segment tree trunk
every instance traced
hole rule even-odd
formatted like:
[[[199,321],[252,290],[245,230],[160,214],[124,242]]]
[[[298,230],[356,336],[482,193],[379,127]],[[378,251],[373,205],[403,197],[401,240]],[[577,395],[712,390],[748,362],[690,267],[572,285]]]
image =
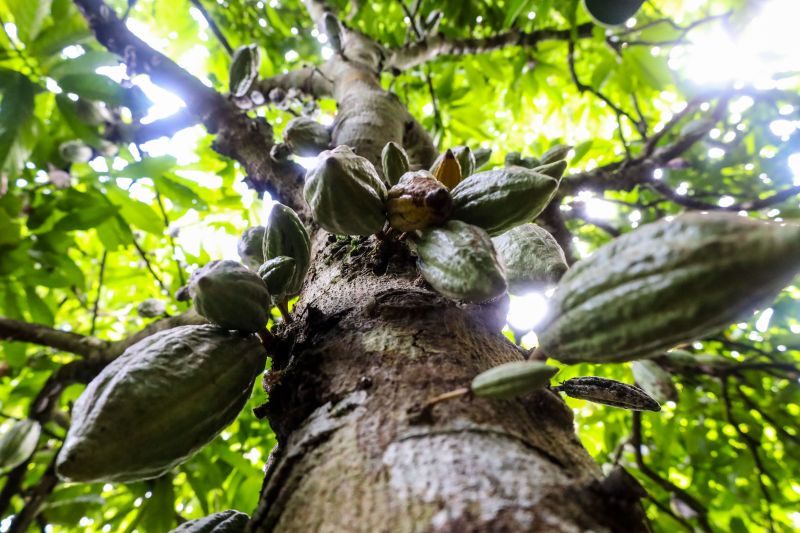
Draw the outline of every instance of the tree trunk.
[[[495,365],[524,358],[524,353],[498,333],[506,311],[503,304],[462,307],[425,288],[403,243],[376,242],[375,238],[343,243],[319,234],[315,238],[316,261],[294,313],[296,321],[283,331],[292,345],[274,355],[274,367],[280,373],[268,376],[270,397],[267,414],[280,443],[270,462],[259,509],[251,525],[254,531],[391,531],[645,531],[637,484],[621,473],[602,480],[600,470],[574,435],[572,413],[559,396],[548,389],[517,400],[494,400],[465,397],[438,405],[429,420],[415,420],[414,411],[429,397],[467,385],[476,374]]]
[[[647,530],[639,500],[641,488],[623,471],[603,479],[599,468],[574,435],[572,412],[557,394],[548,389],[516,400],[490,400],[465,397],[438,405],[429,418],[413,416],[428,398],[467,385],[476,374],[498,364],[523,359],[526,354],[499,333],[505,321],[507,299],[483,306],[461,306],[440,296],[426,286],[405,243],[390,240],[333,238],[318,230],[312,238],[315,259],[293,314],[295,320],[278,332],[286,341],[273,355],[273,370],[264,381],[271,398],[264,410],[279,442],[270,459],[259,506],[249,526],[254,531],[306,532],[311,531],[409,532],[414,531],[636,531]],[[435,152],[429,137],[395,96],[382,90],[379,79],[381,52],[372,41],[353,31],[343,34],[344,53],[323,66],[339,108],[333,131],[334,145],[347,144],[380,168],[380,151],[387,141],[402,142],[415,165],[428,167]],[[325,7],[312,0],[305,2],[320,27]]]

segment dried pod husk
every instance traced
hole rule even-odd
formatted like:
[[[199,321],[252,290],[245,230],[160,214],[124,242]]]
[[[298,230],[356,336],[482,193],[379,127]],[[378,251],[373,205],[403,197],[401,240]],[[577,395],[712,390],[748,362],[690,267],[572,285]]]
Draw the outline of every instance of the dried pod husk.
[[[304,116],[292,118],[287,125],[283,133],[284,141],[289,147],[293,153],[303,157],[312,157],[329,148],[331,141],[329,130],[324,126],[316,121]]]
[[[293,258],[285,256],[280,256],[269,260],[262,264],[258,269],[258,274],[267,287],[270,294],[275,298],[279,298],[287,293],[296,269],[296,262]]]
[[[37,421],[30,419],[23,419],[16,422],[0,436],[0,473],[14,468],[26,461],[35,451],[41,432],[41,424]]]
[[[553,178],[522,167],[510,167],[477,173],[467,178],[451,191],[454,207],[452,217],[483,228],[492,236],[498,235],[518,225],[531,221],[542,212],[554,195],[560,182]]]
[[[632,372],[637,385],[660,403],[664,403],[668,401],[677,401],[678,393],[673,381],[670,373],[663,369],[660,365],[653,361],[649,360],[641,360],[632,362]]]
[[[258,79],[260,63],[260,52],[255,44],[240,46],[234,53],[229,71],[229,91],[232,96],[236,98],[241,98],[247,95],[253,84]]]
[[[689,213],[643,226],[614,240],[572,266],[562,279],[551,300],[551,314],[538,337],[544,352],[563,362],[607,362],[632,360],[658,355],[675,346],[704,336],[750,316],[753,310],[771,302],[779,291],[789,283],[800,268],[800,226],[760,221],[727,213]]]
[[[62,479],[79,482],[129,482],[158,477],[185,461],[233,422],[250,397],[255,379],[265,367],[265,350],[256,336],[232,332],[211,325],[179,327],[159,332],[134,344],[102,370],[89,384],[74,405],[71,424],[56,463],[56,471]]]
[[[248,332],[261,331],[267,324],[271,299],[264,282],[257,274],[235,261],[225,260],[210,263],[199,270],[192,276],[189,283],[194,305],[197,312],[211,322],[225,328]]]
[[[164,301],[153,298],[149,298],[139,303],[137,310],[138,315],[143,318],[154,318],[163,316],[166,312],[166,305]]]
[[[634,16],[644,2],[644,0],[584,0],[584,6],[586,10],[596,23],[606,26],[615,26],[623,24],[629,19]]]
[[[450,220],[441,227],[436,227],[423,230],[420,238],[415,245],[418,256],[418,267],[422,275],[435,290],[448,298],[470,302],[480,302],[494,299],[505,293],[506,285],[502,266],[497,260],[490,238],[484,230],[460,221]]]
[[[234,510],[228,510],[216,513],[205,517],[185,522],[168,533],[243,533],[246,529],[247,524],[250,518],[247,514]]]
[[[357,155],[348,146],[339,146],[332,150],[322,152],[319,157],[317,166],[307,172],[303,195],[310,207],[315,220],[322,228],[332,233],[342,235],[369,235],[379,232],[383,227],[386,217],[384,206],[387,193],[384,185],[373,165],[366,159]]]
[[[640,388],[614,380],[600,377],[587,376],[569,379],[553,389],[564,393],[571,397],[630,410],[641,411],[660,411],[660,404]]]
[[[468,146],[456,146],[452,151],[459,164],[462,180],[467,177],[473,174],[476,168],[476,161],[475,156]]]
[[[505,268],[508,289],[511,294],[520,295],[530,291],[544,289],[548,285],[556,283],[569,268],[563,251],[553,236],[544,229],[532,223],[527,223],[516,227],[492,239],[498,258]]]
[[[548,149],[540,158],[539,165],[547,165],[554,162],[560,161],[565,159],[572,147],[571,145],[561,144],[557,144]]]
[[[473,379],[470,389],[475,396],[505,399],[523,395],[545,387],[550,383],[550,379],[560,370],[556,367],[550,366],[538,361],[517,361],[499,365],[481,373]]]
[[[263,248],[263,242],[266,229],[264,226],[253,226],[246,229],[240,237],[237,243],[237,252],[243,264],[252,270],[257,270],[264,261]]]
[[[559,160],[547,164],[538,166],[532,169],[535,171],[554,178],[559,180],[563,175],[567,167],[567,162],[564,160]]]
[[[66,141],[59,146],[59,153],[64,160],[71,163],[85,163],[91,160],[93,155],[93,151],[91,147],[79,140],[74,140],[70,141]]]
[[[474,150],[475,164],[475,170],[479,169],[488,163],[491,158],[492,153],[492,149],[490,148],[479,147]]]
[[[280,103],[285,99],[287,95],[284,89],[279,87],[275,87],[270,90],[268,94],[268,97],[271,103]]]
[[[389,190],[386,205],[388,220],[391,227],[402,232],[418,230],[443,223],[449,216],[452,209],[452,200],[448,191],[444,184],[435,179],[430,172],[423,170],[404,174],[396,185]]]
[[[292,209],[280,203],[276,203],[270,212],[267,222],[263,245],[265,262],[285,255],[295,260],[295,270],[285,292],[288,297],[299,293],[310,265],[311,244],[309,236],[302,222]]]
[[[403,148],[394,142],[388,142],[382,150],[382,166],[385,180],[389,186],[393,186],[397,184],[400,179],[409,169],[409,161],[408,156]]]
[[[436,179],[443,183],[448,189],[452,189],[462,181],[463,177],[460,165],[452,150],[448,149],[436,159],[431,167],[430,171]]]

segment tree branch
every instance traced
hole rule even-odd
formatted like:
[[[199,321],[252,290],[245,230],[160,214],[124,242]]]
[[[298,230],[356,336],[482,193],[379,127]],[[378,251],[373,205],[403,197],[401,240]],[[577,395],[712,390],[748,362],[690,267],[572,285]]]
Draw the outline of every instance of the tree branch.
[[[79,355],[88,358],[100,358],[110,349],[111,343],[94,337],[81,335],[71,332],[59,330],[46,326],[0,317],[0,339],[27,342],[49,347]]]
[[[212,147],[221,154],[237,160],[243,165],[247,173],[247,183],[260,193],[268,192],[303,215],[307,215],[307,207],[302,198],[302,179],[305,173],[303,168],[290,161],[273,161],[269,155],[273,142],[272,127],[262,119],[251,119],[237,110],[226,98],[187,72],[166,56],[156,51],[128,30],[125,24],[103,0],[74,0],[100,43],[121,57],[130,72],[148,74],[155,83],[176,94],[186,103],[187,111],[194,117],[205,124],[209,132],[218,134]]]
[[[385,62],[384,67],[398,72],[412,68],[442,55],[470,55],[486,53],[510,47],[531,47],[543,41],[554,40],[568,41],[571,37],[571,29],[562,29],[547,28],[528,32],[522,32],[514,30],[488,37],[480,38],[450,39],[439,33],[417,42],[398,48],[390,50],[390,54]],[[586,23],[577,27],[577,36],[583,38],[592,36],[594,24]]]
[[[272,89],[278,88],[283,90],[298,89],[307,94],[316,98],[320,98],[332,95],[333,88],[332,83],[325,73],[324,66],[320,68],[316,67],[305,67],[259,80],[250,91],[257,91],[267,97]]]

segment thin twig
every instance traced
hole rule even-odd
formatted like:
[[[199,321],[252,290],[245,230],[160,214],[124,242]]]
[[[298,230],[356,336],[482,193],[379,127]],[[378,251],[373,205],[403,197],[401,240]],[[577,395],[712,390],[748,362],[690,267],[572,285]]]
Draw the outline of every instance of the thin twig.
[[[101,296],[104,279],[107,256],[107,250],[104,249],[101,260],[96,295],[93,306],[89,336],[94,336],[96,329],[96,322],[98,314],[99,304]]]
[[[167,232],[172,251],[172,255],[176,268],[179,285],[184,287],[185,283],[185,279],[182,266],[179,260],[178,261],[177,247],[175,240],[171,232],[169,231],[170,221],[163,204],[162,197],[157,187],[154,187],[155,195],[164,224],[168,231]]]
[[[156,281],[160,287],[164,294],[169,294],[169,290],[163,282],[155,271],[152,265],[146,255],[145,251],[141,247],[134,236],[132,240],[135,247],[140,256],[145,263],[148,270]]]
[[[212,17],[202,4],[200,0],[191,0],[192,5],[199,10],[209,26],[209,27],[229,55],[233,55],[233,50],[226,38]]]

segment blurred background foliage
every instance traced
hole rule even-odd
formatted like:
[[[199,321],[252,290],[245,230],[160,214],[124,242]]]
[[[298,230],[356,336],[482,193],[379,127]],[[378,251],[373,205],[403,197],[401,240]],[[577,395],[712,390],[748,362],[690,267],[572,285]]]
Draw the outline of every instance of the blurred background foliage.
[[[666,144],[695,129],[714,127],[687,151],[652,172],[651,186],[574,190],[560,205],[579,258],[619,233],[687,208],[687,199],[726,209],[800,184],[800,70],[795,27],[800,8],[793,0],[647,1],[635,19],[613,30],[596,25],[574,42],[573,72],[565,39],[465,56],[443,56],[402,72],[385,72],[382,80],[434,136],[439,149],[458,144],[492,147],[494,166],[510,151],[536,156],[558,141],[573,144],[569,174],[583,175],[641,153],[657,131]],[[136,307],[149,297],[163,301],[168,316],[188,309],[173,296],[194,269],[212,259],[236,258],[235,240],[244,228],[261,222],[270,204],[245,186],[241,168],[212,151],[211,138],[200,125],[142,143],[124,142],[131,127],[169,119],[183,102],[142,75],[129,78],[123,65],[96,42],[70,0],[0,0],[0,315],[118,341],[154,319],[140,317]],[[713,356],[701,370],[673,369],[678,396],[660,412],[633,417],[630,412],[571,400],[581,441],[605,469],[616,462],[627,467],[652,494],[644,503],[656,530],[787,531],[800,528],[800,396],[796,366],[800,344],[800,288],[794,285],[752,319],[683,349]],[[45,531],[166,531],[178,521],[226,509],[254,510],[273,438],[266,422],[257,420],[250,410],[267,399],[258,383],[249,407],[217,440],[167,478],[129,485],[59,484],[44,502],[38,525]],[[211,18],[232,48],[256,42],[262,52],[261,77],[324,61],[332,52],[297,0],[142,0],[110,3],[132,31],[219,91],[226,92],[229,54],[208,23]],[[481,38],[503,33],[578,28],[591,21],[575,0],[443,0],[351,2],[332,2],[347,23],[393,48],[415,40],[407,14],[422,23],[436,10],[444,12],[437,30],[447,39]],[[31,344],[3,341],[0,352],[0,430],[23,417],[50,374],[77,356]],[[76,384],[65,391],[24,477],[23,488],[35,488],[64,436],[68,409],[83,388]],[[535,328],[546,307],[546,294],[513,299],[506,335],[527,347],[536,345]],[[295,114],[304,112],[329,125],[334,120],[335,102],[304,100],[256,109],[277,131]],[[565,366],[558,379],[597,374],[632,383],[630,364]],[[797,196],[744,214],[783,221],[800,218]],[[62,144],[77,139],[92,148],[86,163],[67,163]],[[0,531],[6,531],[25,502],[18,495],[6,498]]]

